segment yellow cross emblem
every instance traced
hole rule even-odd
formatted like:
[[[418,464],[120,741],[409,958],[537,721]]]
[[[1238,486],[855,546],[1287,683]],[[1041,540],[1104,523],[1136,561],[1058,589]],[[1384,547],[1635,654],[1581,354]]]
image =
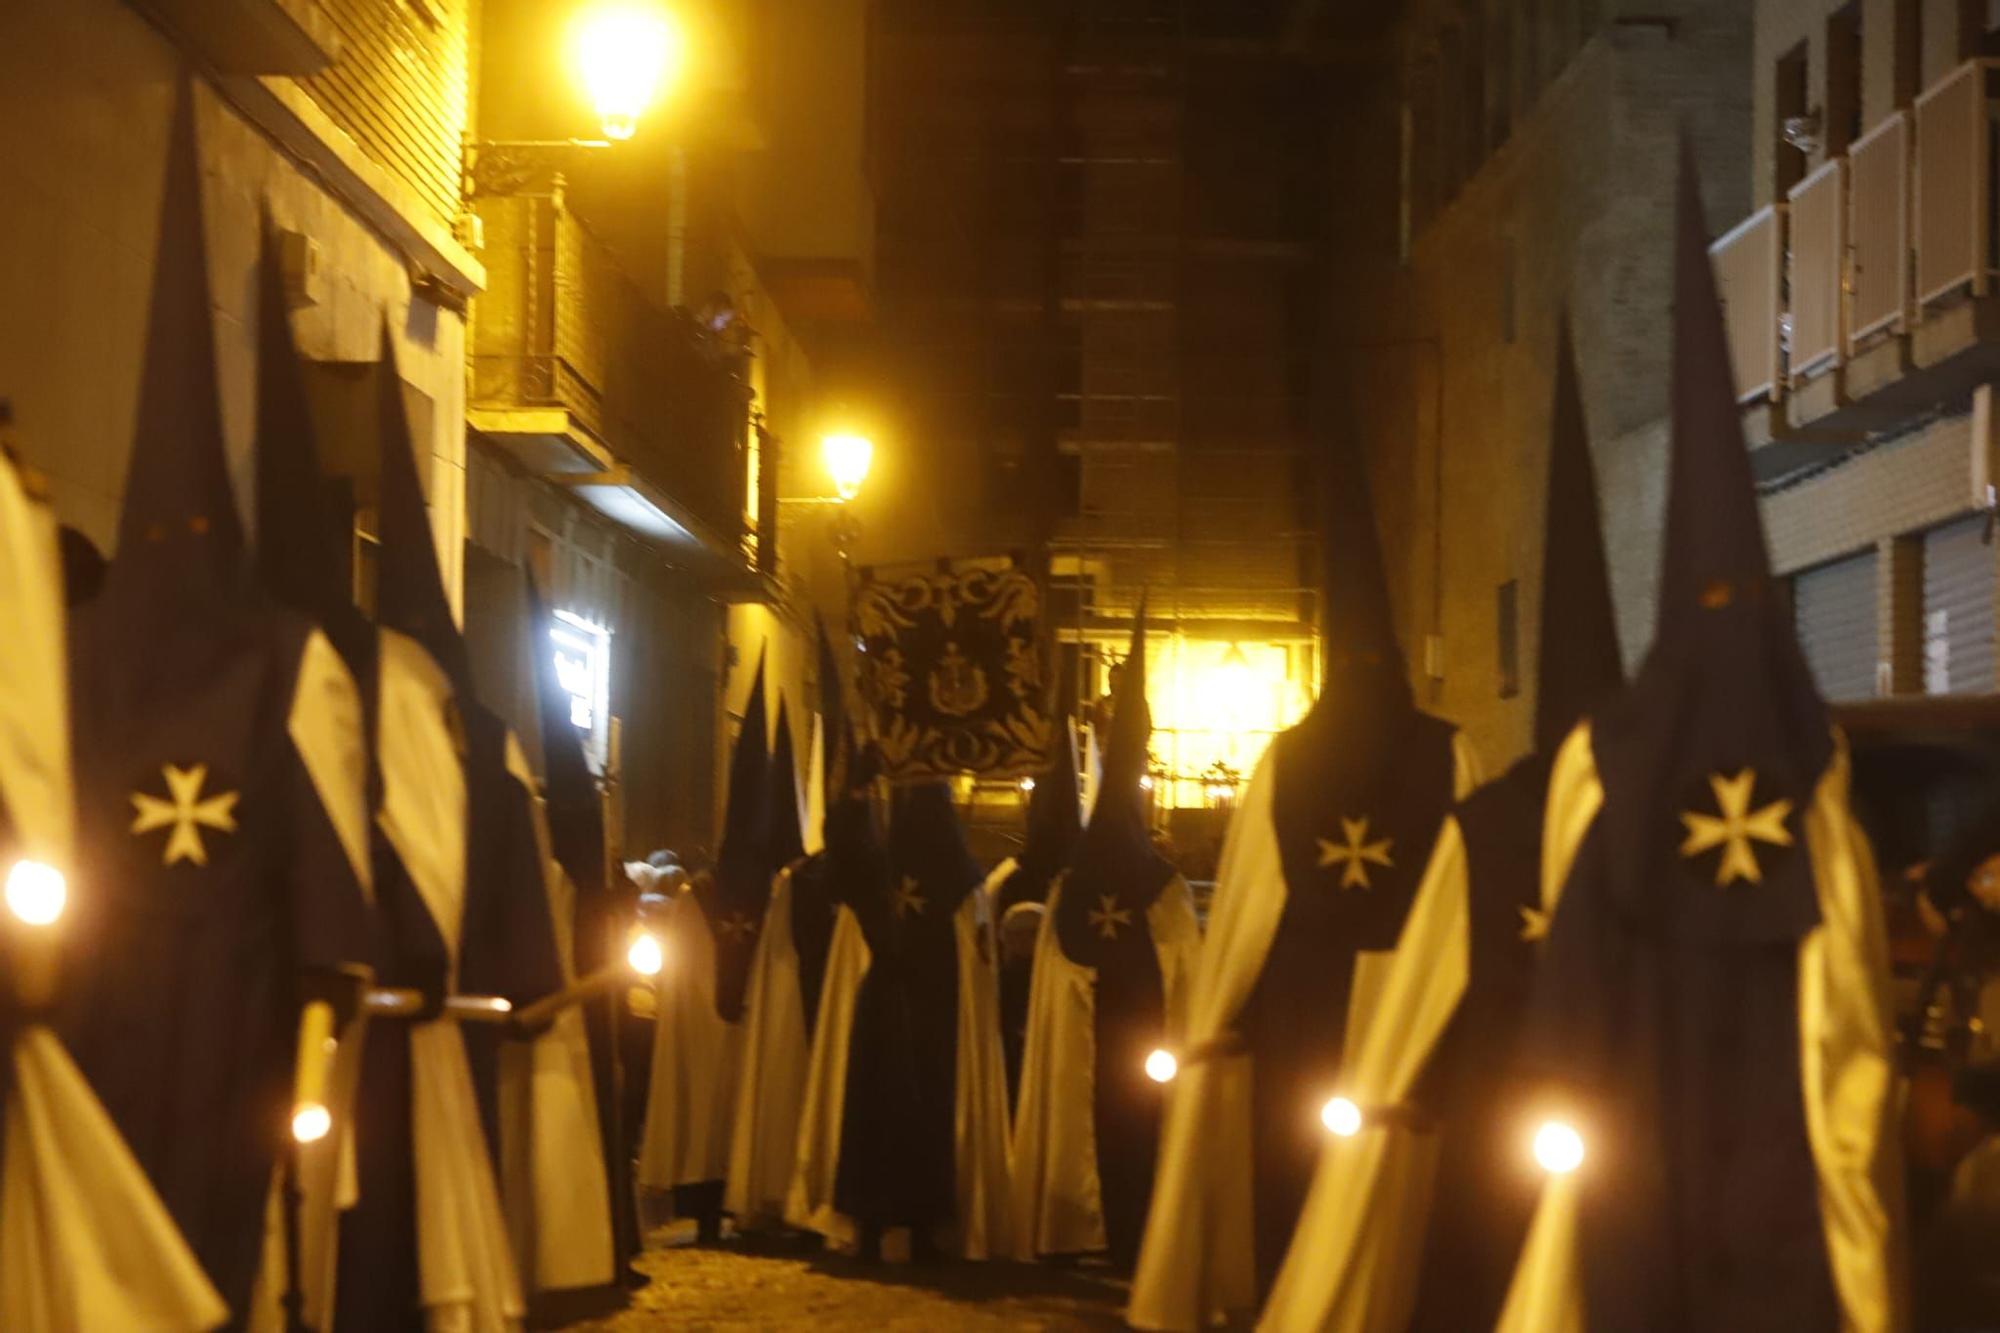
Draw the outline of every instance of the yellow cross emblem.
[[[1708,778],[1720,815],[1684,811],[1680,817],[1688,832],[1679,853],[1688,859],[1717,847],[1723,848],[1715,883],[1723,887],[1740,878],[1754,884],[1762,883],[1762,872],[1752,843],[1759,842],[1781,847],[1791,847],[1794,839],[1784,823],[1793,806],[1789,800],[1776,800],[1752,812],[1750,808],[1756,778],[1754,770],[1747,767],[1732,778],[1715,773]]]
[[[1132,909],[1118,907],[1116,895],[1100,895],[1098,907],[1089,912],[1089,921],[1103,939],[1112,940],[1116,938],[1119,927],[1131,924]]]
[[[207,864],[207,854],[198,829],[204,827],[227,834],[238,830],[233,813],[240,793],[228,792],[204,798],[201,794],[207,775],[206,764],[197,764],[185,769],[166,763],[162,768],[169,796],[165,799],[138,791],[129,795],[136,812],[130,831],[135,836],[168,827],[171,831],[164,845],[163,864],[171,866],[184,859],[202,867]]]
[[[1546,939],[1549,928],[1549,913],[1534,907],[1523,905],[1518,908],[1521,918],[1521,925],[1518,938],[1523,942],[1533,942]]]
[[[896,916],[899,920],[909,913],[921,914],[925,911],[926,901],[920,890],[918,881],[915,877],[905,876],[899,885],[892,905]]]
[[[1338,885],[1344,890],[1355,887],[1366,889],[1371,887],[1366,865],[1372,864],[1387,868],[1394,868],[1389,853],[1393,839],[1385,838],[1372,842],[1368,841],[1369,821],[1365,816],[1359,819],[1342,818],[1341,823],[1345,842],[1339,845],[1326,838],[1317,839],[1319,850],[1318,867],[1325,868],[1340,865],[1345,866]]]
[[[720,932],[726,937],[747,937],[756,934],[756,925],[745,913],[734,911],[724,915],[717,924]]]

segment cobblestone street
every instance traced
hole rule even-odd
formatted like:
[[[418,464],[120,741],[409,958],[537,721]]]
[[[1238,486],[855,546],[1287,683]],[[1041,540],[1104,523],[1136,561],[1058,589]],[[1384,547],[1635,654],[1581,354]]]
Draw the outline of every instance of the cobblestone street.
[[[1085,1270],[1010,1264],[864,1265],[845,1258],[774,1247],[751,1249],[734,1240],[717,1249],[678,1244],[649,1249],[639,1264],[654,1279],[625,1312],[573,1327],[586,1333],[635,1333],[639,1330],[971,1330],[1115,1330],[1123,1327],[1118,1313],[1124,1298],[1123,1286]]]

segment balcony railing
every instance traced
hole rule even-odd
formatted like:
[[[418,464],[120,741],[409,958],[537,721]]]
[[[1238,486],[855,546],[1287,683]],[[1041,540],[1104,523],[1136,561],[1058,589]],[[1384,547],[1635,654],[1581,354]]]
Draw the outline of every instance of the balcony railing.
[[[1842,270],[1845,252],[1846,188],[1846,159],[1834,157],[1791,189],[1789,212],[1790,248],[1787,265],[1790,314],[1789,376],[1794,387],[1842,360]]]
[[[509,195],[481,199],[488,284],[474,320],[472,408],[558,408],[648,485],[699,521],[707,537],[728,550],[740,545],[746,504],[748,397],[737,354],[686,315],[647,298],[582,222],[551,195]]]
[[[1852,356],[1868,339],[1886,330],[1897,333],[1907,330],[1910,313],[1911,278],[1909,212],[1910,155],[1910,116],[1899,110],[1851,146],[1849,160],[1848,232],[1849,250],[1847,355]]]
[[[1784,212],[1775,205],[1767,205],[1712,244],[1711,253],[1719,293],[1725,308],[1731,360],[1740,403],[1778,399],[1784,376],[1780,330]]]
[[[1992,153],[1995,141],[1994,85],[2000,62],[1976,60],[1967,62],[1917,98],[1915,112],[1915,177],[1916,300],[1920,308],[1962,292],[1986,296],[1996,268]]]

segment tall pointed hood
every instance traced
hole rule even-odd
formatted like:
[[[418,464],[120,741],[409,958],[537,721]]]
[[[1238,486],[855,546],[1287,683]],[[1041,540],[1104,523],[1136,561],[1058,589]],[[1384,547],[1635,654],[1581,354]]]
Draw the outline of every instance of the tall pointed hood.
[[[280,601],[325,625],[351,611],[351,510],[336,501],[332,487],[322,472],[301,359],[295,343],[272,224],[267,216],[262,231],[257,300],[258,331],[255,504],[257,543],[254,563],[265,587]]]
[[[1074,720],[1064,715],[1056,730],[1048,765],[1037,779],[1027,805],[1025,837],[1019,860],[1023,870],[1046,883],[1068,863],[1084,825],[1078,780],[1079,766]]]
[[[463,697],[474,697],[466,647],[453,615],[439,566],[437,549],[417,468],[417,442],[412,439],[392,331],[384,324],[377,373],[381,463],[379,525],[380,548],[377,587],[377,620],[384,626],[408,635],[431,654]]]
[[[768,848],[767,806],[770,760],[765,692],[765,658],[760,652],[731,761],[724,826],[717,859],[717,873],[724,896],[732,900],[755,901],[768,889],[768,878],[772,870]]]
[[[912,892],[907,883],[914,880],[914,892],[921,900],[920,918],[933,924],[949,920],[969,892],[979,885],[982,875],[967,846],[948,785],[935,781],[897,789],[892,797],[889,844],[890,857],[897,880],[905,884],[898,894]]]
[[[1605,818],[1621,862],[1714,882],[1715,857],[1681,856],[1682,811],[1717,814],[1716,779],[1754,771],[1750,810],[1788,800],[1794,821],[1832,753],[1829,719],[1798,645],[1784,599],[1772,580],[1748,456],[1738,412],[1693,163],[1683,145],[1677,217],[1669,490],[1654,642],[1630,689],[1599,713],[1592,740],[1606,792]],[[1815,915],[1812,891],[1799,857],[1777,849],[1770,858],[1785,886],[1753,896],[1671,893],[1635,881],[1620,885],[1634,911],[1698,910],[1733,933],[1793,939]]]
[[[1568,317],[1559,327],[1557,372],[1547,481],[1534,738],[1537,754],[1551,758],[1572,727],[1623,684],[1624,677],[1617,636],[1614,607],[1600,523],[1597,492]]]
[[[797,762],[786,701],[780,696],[777,708],[768,779],[768,841],[771,864],[779,870],[805,855]]]
[[[523,570],[526,616],[541,735],[549,831],[553,855],[585,898],[608,889],[603,809],[598,788],[584,751],[582,737],[570,719],[570,697],[557,678],[550,634],[552,620],[530,570]]]
[[[175,615],[189,598],[237,584],[242,567],[243,533],[229,475],[219,396],[192,86],[184,81],[179,90],[170,134],[133,447],[126,476],[117,552],[105,586],[110,596],[125,600],[119,614],[144,618]]]
[[[1324,502],[1323,549],[1324,626],[1327,682],[1358,676],[1369,679],[1370,691],[1408,698],[1407,671],[1391,611],[1376,520],[1365,475],[1358,460],[1346,448],[1336,450]]]
[[[1175,874],[1175,867],[1155,849],[1147,817],[1144,787],[1152,727],[1146,680],[1145,600],[1142,596],[1113,697],[1113,714],[1104,750],[1101,786],[1070,866],[1056,914],[1056,927],[1065,953],[1075,962],[1094,963],[1102,936],[1089,919],[1107,897],[1116,898],[1118,907],[1142,914]]]
[[[844,691],[838,663],[830,636],[823,619],[815,613],[818,682],[823,743],[822,772],[824,785],[821,795],[824,809],[831,810],[845,789],[847,765],[852,751],[852,741],[847,722]]]

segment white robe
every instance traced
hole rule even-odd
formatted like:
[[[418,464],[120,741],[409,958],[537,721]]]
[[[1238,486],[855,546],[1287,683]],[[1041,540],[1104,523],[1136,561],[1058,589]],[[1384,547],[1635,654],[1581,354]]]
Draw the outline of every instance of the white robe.
[[[970,892],[953,917],[958,969],[955,1057],[954,1155],[956,1183],[955,1249],[963,1258],[979,1260],[1010,1254],[1011,1199],[1005,1064],[1000,1038],[998,980],[990,904],[983,891]],[[854,1220],[839,1213],[834,1201],[845,1099],[848,1054],[857,996],[872,960],[858,921],[846,906],[838,909],[809,1065],[797,1140],[796,1160],[785,1212],[788,1224],[820,1232],[837,1248],[851,1248],[858,1236]]]
[[[464,1042],[454,1020],[439,1019],[412,1025],[410,1032],[412,1151],[416,1192],[419,1287],[428,1325],[439,1333],[487,1333],[520,1327],[525,1305],[479,1112]],[[386,629],[380,632],[377,735],[384,792],[378,822],[440,930],[449,954],[448,987],[454,989],[466,891],[466,780],[459,751],[446,724],[452,689],[437,664],[410,638]]]
[[[502,1191],[517,1263],[533,1291],[542,1292],[606,1286],[614,1280],[614,1266],[610,1195],[585,1018],[580,1006],[562,1010],[548,1031],[532,1042],[511,1042],[502,1048],[500,1068]],[[543,799],[533,797],[532,818],[564,984],[574,982],[575,887],[553,855]],[[518,740],[508,735],[507,768],[531,793],[536,789]]]
[[[1188,998],[1185,1049],[1199,1058],[1185,1059],[1169,1093],[1153,1194],[1126,1317],[1132,1327],[1150,1330],[1197,1330],[1227,1315],[1248,1312],[1256,1302],[1252,1176],[1251,1057],[1245,1052],[1199,1057],[1223,1043],[1256,985],[1286,903],[1287,888],[1272,816],[1275,781],[1272,754],[1267,750],[1249,782],[1228,830],[1207,927]],[[1348,1033],[1363,1031],[1387,951],[1358,955],[1348,1018]],[[1454,797],[1461,800],[1479,781],[1478,762],[1461,734],[1453,733]]]
[[[654,1191],[725,1179],[730,1149],[730,1122],[736,1094],[744,1024],[726,1022],[717,1014],[714,940],[706,917],[691,890],[684,890],[668,910],[664,931],[665,966],[660,974],[652,1076],[638,1168],[639,1184]]]
[[[1054,923],[1064,883],[1060,880],[1051,891],[1035,948],[1026,1040],[1014,1127],[1013,1256],[1026,1263],[1042,1256],[1096,1252],[1106,1247],[1096,1155],[1093,1079],[1095,1064],[1095,969],[1076,964],[1062,952]],[[1146,911],[1163,986],[1166,1046],[1178,1046],[1185,1022],[1188,989],[1199,953],[1200,935],[1191,890],[1177,874]]]
[[[792,932],[792,875],[789,867],[777,875],[749,977],[743,1053],[736,1093],[724,1204],[740,1229],[781,1225],[795,1165],[800,1118],[805,1096],[810,1056],[797,953]]]

